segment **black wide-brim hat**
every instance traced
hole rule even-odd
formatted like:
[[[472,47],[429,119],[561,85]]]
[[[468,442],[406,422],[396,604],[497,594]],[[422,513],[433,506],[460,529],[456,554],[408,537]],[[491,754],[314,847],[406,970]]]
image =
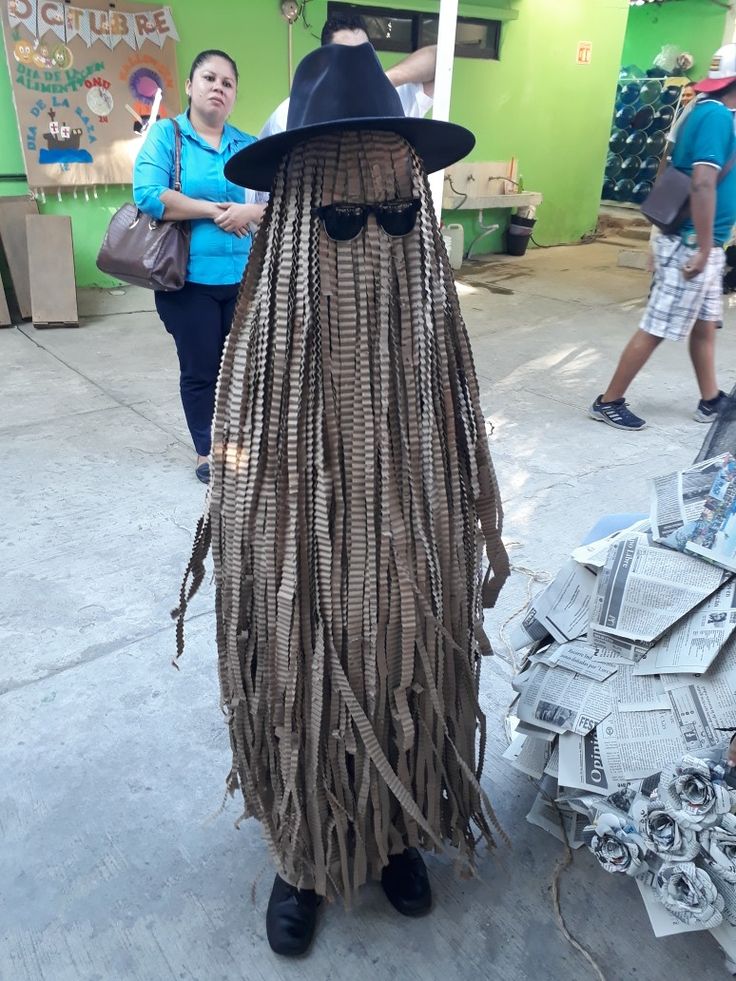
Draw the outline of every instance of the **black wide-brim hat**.
[[[396,133],[405,139],[421,158],[428,173],[442,169],[467,155],[475,144],[475,137],[468,129],[453,123],[405,116],[399,96],[384,72],[371,43],[353,46],[332,43],[316,49],[301,61],[295,72],[290,99],[286,130],[252,144],[235,154],[225,165],[225,177],[236,184],[260,191],[269,191],[280,163],[286,153],[297,144],[320,135],[340,130],[370,130]]]

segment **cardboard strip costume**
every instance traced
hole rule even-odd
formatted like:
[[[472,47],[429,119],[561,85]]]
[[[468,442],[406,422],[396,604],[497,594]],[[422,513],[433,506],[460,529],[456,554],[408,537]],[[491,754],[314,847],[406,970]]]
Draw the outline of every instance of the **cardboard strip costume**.
[[[246,814],[259,818],[280,875],[291,885],[348,900],[365,880],[379,878],[390,856],[412,846],[436,850],[449,842],[470,865],[480,839],[492,843],[493,811],[480,785],[486,726],[478,701],[480,654],[491,650],[483,632],[483,605],[491,605],[509,571],[501,539],[502,512],[488,445],[471,351],[417,145],[430,160],[452,158],[468,141],[468,132],[444,123],[436,142],[403,129],[404,122],[432,127],[427,120],[406,120],[371,48],[331,45],[309,54],[296,73],[287,132],[243,151],[228,164],[227,177],[272,193],[247,270],[219,378],[208,515],[200,524],[178,611],[180,652],[185,605],[203,577],[203,560],[211,544],[214,559],[219,677],[234,757],[228,787],[243,791]],[[331,107],[323,124],[311,125],[321,82],[355,91],[366,87],[361,71],[381,90],[381,113],[353,108],[347,123]],[[484,544],[491,566],[481,571]],[[285,137],[269,156],[266,145]]]

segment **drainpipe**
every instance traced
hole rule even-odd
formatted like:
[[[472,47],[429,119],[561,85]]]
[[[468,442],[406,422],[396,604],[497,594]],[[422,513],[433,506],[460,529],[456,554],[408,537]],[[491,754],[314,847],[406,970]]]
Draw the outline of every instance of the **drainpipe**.
[[[433,116],[435,120],[449,120],[458,7],[458,0],[440,0],[437,53],[434,89]],[[443,192],[444,170],[432,175],[429,179],[430,187],[438,220],[440,221]]]

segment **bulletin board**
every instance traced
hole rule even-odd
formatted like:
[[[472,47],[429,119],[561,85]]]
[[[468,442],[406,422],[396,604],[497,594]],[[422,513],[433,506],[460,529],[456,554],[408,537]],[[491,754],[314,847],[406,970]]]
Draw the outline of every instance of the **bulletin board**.
[[[72,3],[53,0],[0,0],[6,53],[28,184],[32,188],[50,188],[131,182],[133,162],[141,142],[141,130],[149,116],[158,88],[163,92],[159,116],[174,116],[181,110],[176,61],[177,31],[170,7],[145,8],[139,4],[83,0]]]

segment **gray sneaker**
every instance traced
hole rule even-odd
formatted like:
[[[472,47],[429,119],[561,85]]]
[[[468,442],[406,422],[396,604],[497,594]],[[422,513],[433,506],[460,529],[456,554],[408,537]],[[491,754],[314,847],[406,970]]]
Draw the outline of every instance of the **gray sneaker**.
[[[719,413],[725,406],[728,400],[728,396],[720,389],[719,394],[713,399],[708,401],[701,399],[693,415],[693,419],[697,422],[702,423],[712,423],[717,417]]]
[[[628,409],[626,401],[623,397],[609,402],[602,402],[599,395],[588,410],[589,417],[597,421],[601,421],[614,428],[622,430],[638,431],[646,427],[646,422]]]

